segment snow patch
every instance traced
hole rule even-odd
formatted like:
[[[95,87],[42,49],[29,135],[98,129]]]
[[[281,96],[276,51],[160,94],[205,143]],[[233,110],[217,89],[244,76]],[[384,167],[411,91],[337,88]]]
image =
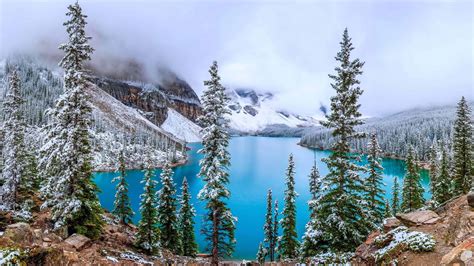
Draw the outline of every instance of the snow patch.
[[[200,142],[202,138],[201,133],[200,135],[201,128],[193,122],[188,119],[172,108],[168,108],[168,114],[167,118],[161,126],[162,129],[170,133],[176,137],[187,142]]]

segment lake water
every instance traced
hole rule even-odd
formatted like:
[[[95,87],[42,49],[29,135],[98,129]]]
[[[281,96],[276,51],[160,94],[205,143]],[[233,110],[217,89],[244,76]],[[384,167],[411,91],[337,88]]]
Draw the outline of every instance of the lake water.
[[[231,138],[230,144],[231,162],[229,188],[232,194],[229,203],[232,212],[238,219],[236,234],[237,243],[233,259],[254,259],[259,244],[263,239],[263,227],[266,208],[266,195],[269,188],[273,190],[274,199],[278,199],[280,210],[282,211],[285,186],[285,171],[290,153],[294,154],[296,173],[295,177],[296,189],[299,195],[297,199],[297,233],[300,238],[304,232],[304,228],[309,216],[307,202],[310,197],[308,187],[308,175],[315,159],[320,172],[322,176],[328,173],[328,169],[321,159],[329,155],[330,151],[311,150],[297,145],[298,138],[241,137]],[[204,252],[205,245],[203,238],[199,232],[204,211],[202,202],[196,199],[197,194],[203,186],[202,180],[196,176],[199,170],[199,160],[202,156],[196,153],[201,145],[197,143],[191,143],[188,164],[174,168],[174,179],[177,184],[179,194],[183,177],[187,177],[197,213],[195,230],[200,251]],[[109,210],[113,208],[115,185],[110,182],[118,173],[95,173],[95,181],[101,190],[99,197],[102,206]],[[384,159],[382,163],[384,170],[384,178],[386,195],[390,200],[394,176],[400,177],[399,181],[400,185],[405,172],[405,165],[404,161],[392,159]],[[137,170],[127,171],[127,178],[132,207],[136,213],[133,220],[136,224],[140,218],[139,211],[139,196],[144,189],[140,183],[144,172]],[[429,179],[427,171],[422,170],[422,184],[425,190],[425,198],[429,197]],[[156,172],[156,179],[159,180],[159,168]]]

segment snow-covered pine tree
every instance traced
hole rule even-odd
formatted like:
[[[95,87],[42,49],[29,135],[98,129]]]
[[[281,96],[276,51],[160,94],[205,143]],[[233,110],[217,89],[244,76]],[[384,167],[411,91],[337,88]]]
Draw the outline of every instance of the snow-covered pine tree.
[[[3,156],[4,154],[3,185],[0,190],[1,195],[1,204],[4,208],[12,210],[18,207],[20,190],[26,190],[26,186],[29,177],[25,176],[25,160],[26,155],[24,139],[25,129],[25,125],[22,110],[22,105],[24,102],[20,94],[20,80],[17,71],[13,70],[9,77],[8,93],[4,102],[4,111],[6,115],[6,120],[4,124],[4,133],[5,135]]]
[[[276,260],[281,256],[277,253],[278,251],[278,247],[279,243],[278,243],[280,238],[278,233],[279,227],[279,220],[278,216],[279,212],[278,204],[278,200],[275,200],[274,207],[273,229],[274,241],[275,239],[274,246],[274,259]]]
[[[156,208],[157,204],[157,201],[155,197],[157,182],[152,179],[155,174],[155,172],[149,158],[147,158],[146,167],[144,178],[141,182],[144,186],[144,191],[140,196],[141,200],[140,205],[141,218],[138,225],[138,231],[136,239],[136,245],[150,254],[156,252],[159,246],[159,238],[158,217]]]
[[[387,198],[385,201],[384,213],[383,216],[384,218],[388,218],[393,216],[393,211],[391,209],[390,204]]]
[[[353,162],[361,158],[350,153],[350,140],[360,139],[364,134],[356,131],[355,127],[363,123],[359,109],[358,98],[362,93],[357,76],[361,75],[364,63],[357,59],[352,60],[350,55],[353,48],[347,29],[345,28],[341,44],[341,51],[337,53],[336,60],[340,65],[335,68],[336,74],[328,76],[334,81],[331,85],[336,92],[335,96],[331,97],[331,112],[327,117],[327,121],[321,123],[326,127],[332,129],[332,136],[338,139],[331,148],[333,152],[328,158],[323,159],[330,171],[323,180],[323,186],[326,190],[321,197],[318,204],[318,217],[319,221],[318,236],[318,241],[325,244],[320,245],[322,250],[339,251],[351,251],[362,242],[375,226],[375,221],[371,217],[367,202],[363,199],[367,189],[359,173],[357,172],[366,170]]]
[[[180,233],[181,245],[181,255],[192,257],[195,257],[198,251],[197,242],[196,244],[194,229],[194,223],[195,211],[191,203],[191,196],[189,190],[188,183],[186,177],[184,177],[181,190],[182,192],[180,199],[180,208],[178,214],[178,228]]]
[[[404,178],[403,186],[402,191],[402,197],[401,212],[408,212],[413,211],[422,207],[424,202],[423,195],[423,189],[420,182],[420,175],[418,166],[415,160],[416,156],[413,147],[410,147],[408,153],[406,161],[406,174]]]
[[[224,116],[229,113],[227,106],[228,98],[223,87],[220,82],[217,62],[214,61],[209,71],[211,76],[210,80],[203,82],[207,88],[202,95],[202,106],[203,112],[198,121],[202,127],[202,133],[203,137],[202,142],[203,148],[197,151],[204,156],[200,162],[201,169],[198,176],[202,177],[205,184],[199,193],[198,198],[206,202],[207,214],[204,215],[203,227],[201,231],[203,233],[208,244],[208,249],[212,255],[211,264],[217,265],[220,257],[229,256],[233,253],[236,241],[234,236],[236,217],[233,216],[226,202],[230,196],[230,192],[226,186],[229,182],[229,177],[228,168],[230,164],[230,155],[227,150],[229,143],[229,136],[227,131],[228,125],[228,121]]]
[[[392,213],[394,217],[400,210],[400,205],[399,201],[400,190],[397,176],[395,176],[392,190]]]
[[[368,163],[367,167],[368,169],[369,175],[366,180],[366,185],[368,189],[366,196],[366,200],[369,204],[369,208],[375,220],[380,223],[384,217],[384,211],[385,211],[383,198],[384,194],[384,190],[382,189],[383,183],[383,179],[382,175],[383,171],[383,168],[381,164],[381,150],[378,144],[376,134],[371,134],[369,143],[368,144],[368,152],[367,157]]]
[[[276,235],[274,235],[273,226],[273,209],[272,190],[270,189],[268,190],[267,199],[267,206],[265,218],[264,230],[264,234],[265,238],[264,241],[266,244],[267,255],[269,256],[270,261],[274,261],[275,257],[274,257],[276,241]]]
[[[69,36],[68,42],[59,47],[66,53],[59,65],[64,68],[64,93],[56,102],[54,108],[48,111],[49,123],[45,128],[47,135],[46,140],[41,150],[42,158],[40,162],[40,169],[44,169],[44,173],[47,177],[46,184],[41,188],[46,199],[43,206],[51,206],[52,219],[55,223],[55,228],[66,228],[69,234],[76,232],[96,239],[100,234],[104,223],[101,217],[103,210],[100,205],[97,195],[98,188],[92,180],[90,135],[91,115],[91,109],[85,89],[88,85],[85,75],[84,62],[89,60],[93,49],[88,43],[90,38],[85,35],[86,16],[82,14],[82,10],[77,2],[69,6],[66,15],[70,17],[64,24]]]
[[[267,254],[265,247],[264,249],[264,245],[260,242],[257,253],[256,258],[257,262],[261,265],[263,265],[265,262],[266,252]]]
[[[451,180],[451,176],[449,172],[449,160],[445,145],[443,142],[441,145],[441,158],[440,167],[438,173],[436,177],[436,184],[435,189],[433,193],[433,196],[435,203],[440,204],[445,202],[451,198]]]
[[[314,256],[317,254],[319,248],[317,245],[317,241],[314,242],[317,231],[318,226],[316,223],[318,222],[317,217],[317,206],[318,202],[321,192],[321,187],[322,181],[318,170],[315,162],[311,170],[309,177],[309,186],[311,198],[308,202],[310,213],[310,218],[305,228],[305,232],[303,236],[303,240],[300,253],[303,258]]]
[[[454,196],[467,193],[471,188],[473,184],[474,172],[474,158],[473,127],[471,119],[471,111],[464,97],[463,96],[458,104],[456,115],[457,114],[454,126],[453,142],[454,176],[454,187],[453,191]]]
[[[433,196],[433,199],[436,201],[434,194],[435,194],[436,181],[436,177],[438,176],[439,165],[439,161],[438,150],[437,142],[435,141],[431,147],[430,149],[429,156],[429,167],[430,185],[430,189]]]
[[[298,257],[299,242],[298,241],[296,229],[296,199],[298,195],[295,189],[295,181],[294,177],[295,173],[295,167],[292,153],[289,155],[288,166],[286,172],[286,181],[285,200],[285,204],[282,213],[283,217],[280,222],[282,229],[282,235],[279,240],[278,251],[282,259],[294,259]]]
[[[134,214],[131,208],[130,200],[128,194],[128,185],[126,179],[126,169],[124,156],[124,152],[122,151],[119,156],[119,166],[118,170],[120,174],[111,181],[114,182],[119,182],[116,186],[116,191],[114,204],[114,208],[112,212],[122,224],[128,224],[132,222],[132,218]]]
[[[162,248],[165,248],[175,253],[175,254],[180,252],[179,247],[180,249],[179,237],[177,225],[176,200],[176,190],[173,178],[173,172],[170,165],[170,161],[168,159],[164,164],[160,177],[162,188],[157,193],[158,204],[157,209],[158,222],[160,231],[160,244]]]

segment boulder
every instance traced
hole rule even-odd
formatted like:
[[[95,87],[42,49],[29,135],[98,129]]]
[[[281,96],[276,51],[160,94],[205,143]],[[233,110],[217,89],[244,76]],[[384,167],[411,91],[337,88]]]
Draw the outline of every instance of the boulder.
[[[474,237],[470,237],[457,246],[455,247],[448,253],[443,256],[440,263],[442,265],[453,265],[457,263],[457,264],[464,265],[474,265],[474,258],[473,254],[474,250]]]
[[[375,260],[373,256],[374,252],[378,249],[373,244],[375,238],[381,234],[377,231],[375,231],[370,234],[364,243],[363,243],[356,249],[354,259],[353,257],[352,263],[356,265],[371,265],[375,264]]]
[[[474,208],[474,191],[472,191],[468,193],[467,196],[468,205],[472,208]]]
[[[383,224],[383,228],[384,232],[388,232],[400,226],[401,224],[400,220],[394,217],[390,217],[392,218],[388,218],[384,219]]]
[[[18,244],[23,244],[28,245],[32,243],[34,239],[35,236],[33,231],[29,224],[22,222],[13,224],[7,226],[3,237],[11,239],[14,242]]]
[[[88,237],[78,234],[73,234],[65,240],[63,241],[66,243],[72,246],[77,250],[79,251],[85,248],[90,244],[91,244],[91,239],[88,238]]]
[[[419,210],[421,211],[416,211],[408,213],[398,214],[396,216],[404,225],[409,226],[427,224],[432,224],[437,221],[436,218],[439,219],[439,218],[438,214],[433,211],[429,210]]]

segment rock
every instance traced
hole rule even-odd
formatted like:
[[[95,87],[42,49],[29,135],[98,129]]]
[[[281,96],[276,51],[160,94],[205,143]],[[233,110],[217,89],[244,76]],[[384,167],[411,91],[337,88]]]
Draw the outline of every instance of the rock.
[[[424,224],[429,221],[431,223],[434,221],[431,219],[439,218],[438,214],[430,210],[422,210],[420,211],[416,211],[408,213],[399,214],[398,213],[396,217],[406,226],[419,225]]]
[[[468,193],[467,196],[468,205],[472,208],[474,208],[474,191],[472,191]]]
[[[88,237],[78,234],[74,234],[65,240],[63,241],[66,243],[72,246],[77,250],[79,251],[83,249],[91,243],[91,241]]]
[[[373,253],[378,249],[373,245],[372,245],[375,238],[381,234],[377,231],[374,232],[373,232],[368,236],[367,240],[356,249],[354,258],[353,262],[354,264],[369,265],[373,265],[375,264],[375,260],[373,256]]]
[[[258,113],[258,111],[254,108],[252,106],[246,105],[243,109],[249,114],[253,116],[256,116]]]
[[[23,244],[28,245],[32,243],[34,239],[34,233],[29,224],[21,222],[19,223],[12,224],[7,226],[4,235],[4,237],[11,239],[14,242],[18,244]]]
[[[457,263],[465,265],[474,265],[473,250],[474,252],[474,237],[470,237],[457,246],[455,247],[448,253],[443,256],[440,263],[442,265],[453,265]]]
[[[401,224],[400,220],[394,217],[392,217],[390,218],[384,219],[383,224],[383,228],[384,232],[388,232],[395,228],[400,226]]]

